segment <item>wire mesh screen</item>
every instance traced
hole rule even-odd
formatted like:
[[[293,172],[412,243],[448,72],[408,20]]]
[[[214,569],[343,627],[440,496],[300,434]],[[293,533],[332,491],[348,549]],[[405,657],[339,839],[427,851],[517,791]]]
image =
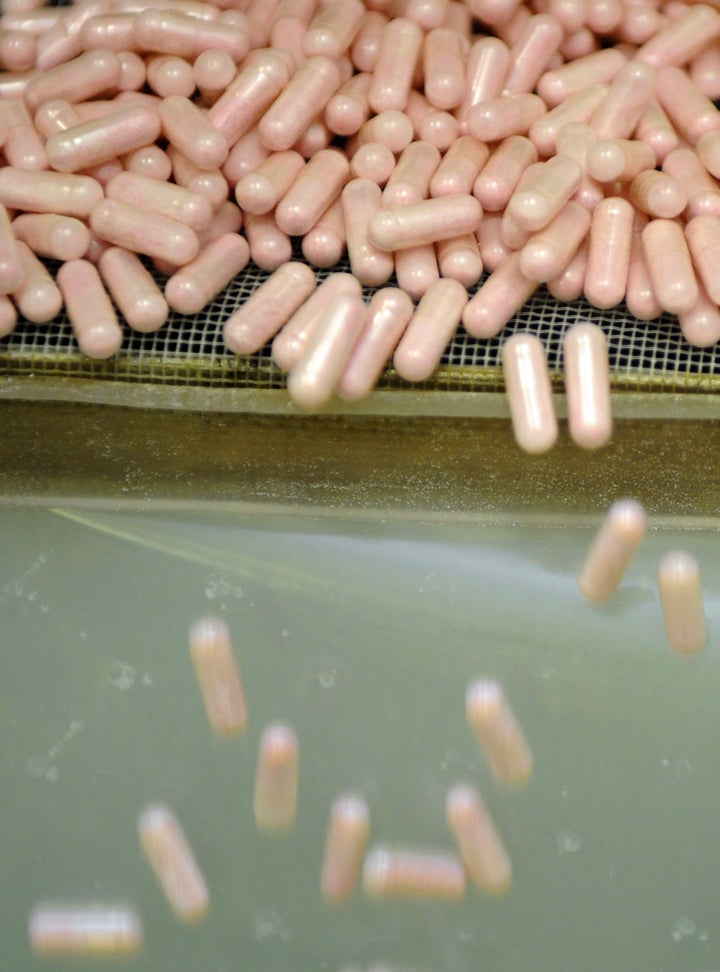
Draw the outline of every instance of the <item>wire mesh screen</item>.
[[[126,328],[122,350],[109,361],[92,361],[80,353],[65,313],[48,325],[36,325],[21,320],[12,334],[0,341],[0,372],[7,376],[64,377],[112,382],[255,389],[281,389],[286,379],[272,361],[269,345],[253,356],[237,357],[223,345],[223,323],[269,275],[250,264],[201,314],[190,317],[172,313],[166,325],[154,334],[141,334]],[[637,321],[624,306],[601,312],[581,300],[570,303],[557,302],[542,286],[496,339],[475,339],[461,328],[452,339],[433,378],[413,387],[441,391],[503,391],[500,357],[501,342],[511,333],[529,329],[542,338],[555,383],[561,384],[562,335],[571,324],[584,318],[603,327],[609,342],[612,385],[615,391],[702,392],[720,390],[720,349],[716,346],[706,349],[693,348],[683,338],[676,318],[667,314],[652,322]],[[389,364],[378,384],[383,389],[409,388]],[[345,262],[332,270],[350,270]],[[318,271],[320,281],[331,271]],[[165,278],[156,277],[161,287]]]

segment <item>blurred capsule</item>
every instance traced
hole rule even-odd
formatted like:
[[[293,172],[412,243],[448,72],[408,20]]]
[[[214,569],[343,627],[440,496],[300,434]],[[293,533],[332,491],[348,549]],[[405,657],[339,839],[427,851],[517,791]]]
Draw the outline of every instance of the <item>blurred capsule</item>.
[[[203,919],[208,912],[209,900],[207,885],[181,827],[171,810],[162,804],[154,804],[147,807],[139,818],[138,829],[141,846],[175,916],[183,922],[195,922]]]
[[[29,918],[28,929],[30,944],[35,955],[48,958],[67,957],[109,959],[133,955],[141,950],[143,942],[143,932],[141,920],[133,909],[125,906],[50,904],[41,904],[34,909]]]
[[[294,822],[296,814],[299,766],[298,761],[298,742],[294,729],[287,724],[278,722],[270,725],[263,732],[260,743],[254,793],[254,815],[258,829],[269,834],[281,833],[290,828]]]
[[[582,594],[590,600],[598,602],[607,600],[614,594],[647,531],[647,515],[641,504],[634,500],[620,500],[613,504],[593,542],[578,576],[578,585]]]
[[[469,686],[466,693],[466,713],[468,722],[475,733],[489,763],[494,776],[506,784],[519,785],[529,780],[533,771],[533,756],[522,730],[506,698],[501,684],[494,679],[478,679]]]
[[[671,646],[678,651],[689,653],[698,651],[704,647],[707,639],[707,633],[704,612],[702,586],[698,563],[693,555],[684,551],[673,551],[668,553],[661,559],[658,572],[659,590],[667,637]]]
[[[375,845],[368,852],[363,867],[363,888],[368,897],[376,899],[403,898],[434,900],[457,900],[463,897],[466,891],[466,879],[462,863],[455,855],[441,852],[392,847],[385,845]]]
[[[238,667],[234,656],[229,629],[224,620],[214,617],[205,617],[198,620],[189,628],[189,639],[191,656],[203,698],[208,719],[215,732],[223,736],[239,734],[245,730],[247,723],[247,709],[245,695]]]

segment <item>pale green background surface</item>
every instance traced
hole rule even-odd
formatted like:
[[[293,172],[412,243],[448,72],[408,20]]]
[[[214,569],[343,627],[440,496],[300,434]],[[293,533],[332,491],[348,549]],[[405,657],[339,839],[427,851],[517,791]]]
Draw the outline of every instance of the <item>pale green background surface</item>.
[[[28,950],[26,923],[31,906],[41,900],[126,900],[137,906],[145,923],[145,951],[139,959],[112,967],[175,972],[325,972],[381,960],[442,972],[705,972],[720,968],[720,710],[718,538],[715,532],[656,530],[650,535],[615,600],[600,609],[583,601],[574,580],[594,528],[265,516],[214,517],[21,509],[0,510],[0,730],[1,736],[0,969],[93,968],[102,964],[36,961]],[[372,809],[372,839],[452,849],[443,814],[446,789],[461,778],[480,786],[513,859],[516,880],[508,897],[493,902],[472,889],[463,904],[371,903],[360,895],[345,909],[328,909],[319,898],[318,876],[330,801],[345,787],[362,790]],[[156,798],[170,803],[186,830],[211,889],[211,915],[198,929],[176,924],[139,851],[135,827],[140,808]],[[186,630],[198,614],[221,613],[231,626],[248,696],[251,727],[240,742],[217,741],[208,726],[189,659]],[[464,691],[480,673],[500,678],[535,750],[536,776],[522,791],[505,791],[493,782],[464,717]],[[285,840],[257,836],[251,811],[256,745],[263,725],[280,716],[296,725],[302,750],[298,826]],[[679,657],[666,644],[656,587],[656,566],[663,551],[680,546],[697,554],[703,571],[710,640],[699,657]]]

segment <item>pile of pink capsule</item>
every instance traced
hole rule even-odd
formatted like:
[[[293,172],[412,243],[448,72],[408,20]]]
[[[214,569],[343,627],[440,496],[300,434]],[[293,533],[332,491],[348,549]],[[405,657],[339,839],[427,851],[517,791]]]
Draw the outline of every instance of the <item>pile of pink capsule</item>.
[[[171,312],[197,316],[251,262],[271,276],[224,323],[225,344],[236,355],[253,354],[272,340],[273,360],[287,373],[290,396],[304,408],[319,408],[335,394],[354,401],[369,393],[389,361],[408,382],[429,378],[458,327],[481,339],[497,336],[540,285],[561,301],[583,297],[602,310],[622,304],[642,321],[674,313],[688,342],[704,348],[720,340],[720,286],[713,272],[720,256],[720,110],[720,14],[712,5],[665,0],[244,0],[82,0],[69,7],[37,7],[33,0],[6,0],[0,24],[0,334],[10,333],[19,315],[36,324],[47,323],[64,307],[83,353],[108,358],[120,351],[124,321],[139,332],[158,330]],[[504,364],[525,385],[546,382],[543,347],[529,333],[506,349]],[[604,390],[607,363],[601,335],[590,341],[576,382],[594,377]],[[576,421],[578,443],[596,448],[610,437],[609,415],[597,430],[586,413]],[[555,440],[551,418],[536,436],[531,427],[525,448],[542,452]],[[319,287],[313,268],[333,269],[346,254],[352,273],[330,273]],[[54,280],[45,259],[62,261]],[[298,242],[306,262],[291,259]]]

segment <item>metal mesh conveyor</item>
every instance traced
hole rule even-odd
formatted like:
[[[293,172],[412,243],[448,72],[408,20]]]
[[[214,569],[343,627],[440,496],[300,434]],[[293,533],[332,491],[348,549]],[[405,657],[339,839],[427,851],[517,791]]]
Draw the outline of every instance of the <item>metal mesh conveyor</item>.
[[[222,332],[224,321],[268,275],[251,264],[201,314],[189,318],[172,312],[167,324],[155,334],[139,334],[127,328],[122,350],[109,361],[90,360],[80,353],[65,313],[46,326],[20,321],[14,332],[0,342],[0,373],[7,378],[64,379],[146,385],[216,389],[277,390],[284,388],[285,377],[271,360],[269,346],[253,356],[237,357],[224,346]],[[502,342],[512,331],[531,330],[543,339],[558,391],[561,387],[562,335],[578,319],[589,319],[603,327],[609,343],[613,391],[677,393],[708,393],[720,390],[720,350],[717,345],[707,349],[692,348],[683,338],[676,319],[669,314],[651,322],[636,320],[624,306],[601,312],[581,299],[572,303],[557,302],[542,286],[497,338],[479,341],[461,328],[450,343],[433,378],[419,385],[410,386],[388,366],[378,385],[385,390],[417,389],[434,391],[499,392],[503,387],[499,355]],[[350,270],[345,262],[333,270]],[[330,271],[318,271],[319,281]]]

